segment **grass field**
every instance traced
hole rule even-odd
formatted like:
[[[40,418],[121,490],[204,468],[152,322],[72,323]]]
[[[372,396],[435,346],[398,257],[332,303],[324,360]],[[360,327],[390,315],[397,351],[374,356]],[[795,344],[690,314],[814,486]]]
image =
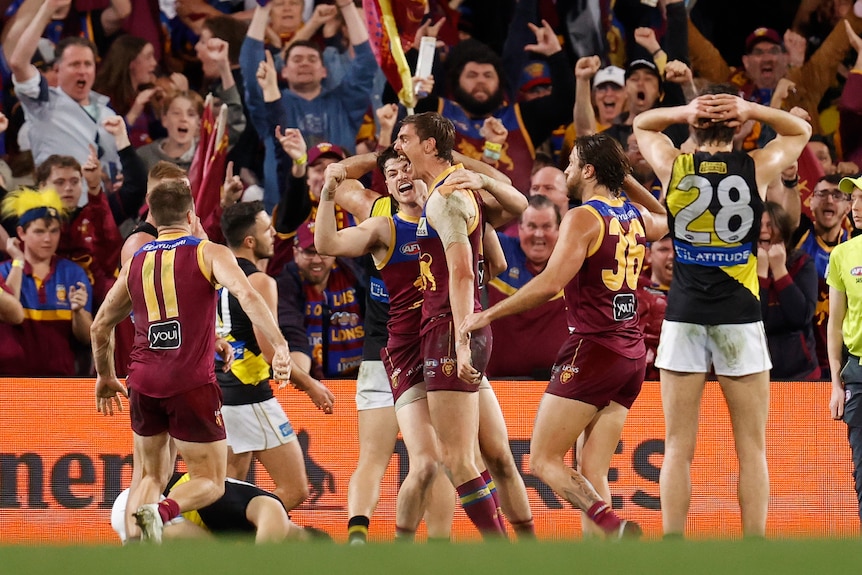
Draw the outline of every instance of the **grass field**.
[[[442,575],[453,573],[548,575],[553,574],[720,574],[838,574],[858,572],[862,563],[862,545],[858,539],[834,540],[659,541],[610,543],[577,541],[569,542],[458,544],[377,544],[358,547],[328,543],[290,544],[255,546],[250,541],[222,540],[217,541],[173,542],[160,547],[56,546],[0,546],[0,573],[12,575],[39,574],[125,575],[196,574],[281,574],[327,575],[335,573],[373,574]]]

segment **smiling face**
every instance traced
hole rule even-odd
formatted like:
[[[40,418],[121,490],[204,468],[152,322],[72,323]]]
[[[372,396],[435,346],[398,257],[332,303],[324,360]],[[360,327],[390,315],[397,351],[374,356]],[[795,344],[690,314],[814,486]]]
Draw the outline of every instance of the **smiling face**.
[[[324,65],[319,51],[311,47],[299,45],[290,49],[282,73],[291,90],[306,90],[319,88],[323,79],[327,76],[327,71]]]
[[[612,82],[605,82],[593,88],[594,101],[598,112],[598,121],[603,124],[611,124],[623,111],[626,100],[626,93],[624,88]]]
[[[543,269],[550,257],[559,236],[559,228],[556,213],[553,207],[537,208],[529,206],[522,215],[518,230],[521,247],[530,263],[539,268]]]
[[[304,249],[294,246],[294,257],[301,277],[306,281],[320,289],[324,288],[327,282],[336,258],[333,256],[324,256],[319,254],[313,245]]]
[[[149,42],[129,64],[130,78],[134,87],[155,82],[156,77],[155,72],[158,63],[155,57],[154,48]]]
[[[387,189],[394,199],[402,206],[412,205],[416,206],[421,205],[421,192],[417,189],[413,179],[412,165],[404,158],[394,158],[386,161],[384,168],[384,173]]]
[[[788,67],[788,57],[781,46],[768,41],[761,41],[754,45],[749,54],[743,56],[742,60],[746,73],[758,89],[775,89],[779,80],[786,75]]]
[[[85,105],[89,104],[89,95],[95,79],[95,57],[91,48],[77,45],[69,45],[63,50],[61,59],[56,63],[58,85],[67,95],[80,104]]]
[[[832,231],[841,226],[850,210],[849,196],[840,191],[839,186],[822,180],[815,186],[810,199],[810,205],[814,218],[815,227],[819,233]]]
[[[200,129],[200,117],[196,105],[190,99],[183,96],[177,96],[171,102],[163,116],[162,123],[168,133],[168,139],[176,145],[184,147],[190,145],[198,134]]]

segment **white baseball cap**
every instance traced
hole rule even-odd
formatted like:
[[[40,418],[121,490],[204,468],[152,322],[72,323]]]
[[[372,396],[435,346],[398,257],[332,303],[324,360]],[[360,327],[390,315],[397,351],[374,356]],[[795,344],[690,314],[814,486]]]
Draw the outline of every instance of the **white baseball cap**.
[[[593,86],[595,87],[605,83],[612,83],[620,87],[625,87],[625,72],[623,69],[616,66],[609,66],[599,70],[595,75],[593,81]]]

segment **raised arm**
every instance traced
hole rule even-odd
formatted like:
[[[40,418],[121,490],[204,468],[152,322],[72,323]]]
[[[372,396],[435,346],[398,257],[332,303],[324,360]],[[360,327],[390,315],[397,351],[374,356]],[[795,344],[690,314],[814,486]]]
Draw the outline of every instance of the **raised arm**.
[[[378,261],[384,257],[389,245],[387,238],[389,229],[388,218],[369,218],[358,225],[337,230],[335,211],[335,202],[336,188],[344,180],[345,170],[340,164],[335,163],[327,166],[316,219],[314,236],[315,246],[320,254],[335,256],[358,257],[371,252]]]
[[[642,208],[640,211],[646,227],[646,239],[649,241],[656,241],[664,237],[668,232],[667,215],[666,208],[642,185],[629,173],[624,181],[623,188],[629,199],[637,204]]]
[[[740,123],[753,119],[770,125],[778,135],[763,148],[752,151],[751,156],[755,159],[757,183],[763,197],[770,182],[781,175],[784,170],[798,159],[810,138],[812,131],[810,124],[797,116],[781,110],[746,101],[736,96],[726,96],[733,99],[736,104],[737,116]]]
[[[38,70],[31,64],[31,60],[36,51],[40,39],[44,29],[50,22],[55,13],[70,6],[72,0],[47,0],[39,9],[36,14],[23,31],[8,59],[9,64],[16,82],[24,82],[39,74]]]
[[[583,136],[595,134],[597,130],[597,122],[592,101],[592,80],[600,67],[601,61],[598,56],[581,57],[577,62],[575,67],[576,87],[576,95],[573,114],[575,129],[578,136]]]
[[[368,31],[365,22],[364,17],[360,16],[358,9],[352,0],[343,0],[340,2],[336,2],[346,25],[351,46],[356,46],[369,40]]]
[[[696,119],[696,108],[697,98],[687,105],[667,108],[655,108],[642,112],[635,117],[633,125],[633,131],[636,137],[639,150],[643,156],[652,167],[663,186],[666,189],[670,180],[674,159],[681,153],[673,144],[670,138],[662,132],[669,126],[679,123],[688,123],[690,119]]]

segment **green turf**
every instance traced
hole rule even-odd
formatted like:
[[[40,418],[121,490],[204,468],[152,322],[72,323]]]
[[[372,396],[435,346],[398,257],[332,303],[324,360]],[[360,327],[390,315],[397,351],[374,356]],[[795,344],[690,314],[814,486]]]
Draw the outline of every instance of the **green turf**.
[[[119,575],[205,574],[209,575],[232,574],[327,575],[335,573],[386,575],[444,575],[452,573],[547,575],[558,573],[577,575],[597,573],[608,574],[774,574],[829,574],[858,573],[862,564],[862,541],[848,540],[661,541],[612,543],[600,542],[568,542],[464,544],[380,544],[357,547],[327,543],[289,544],[256,546],[247,541],[173,542],[162,546],[102,547],[96,546],[52,547],[0,546],[0,572],[4,575],[46,574]]]

